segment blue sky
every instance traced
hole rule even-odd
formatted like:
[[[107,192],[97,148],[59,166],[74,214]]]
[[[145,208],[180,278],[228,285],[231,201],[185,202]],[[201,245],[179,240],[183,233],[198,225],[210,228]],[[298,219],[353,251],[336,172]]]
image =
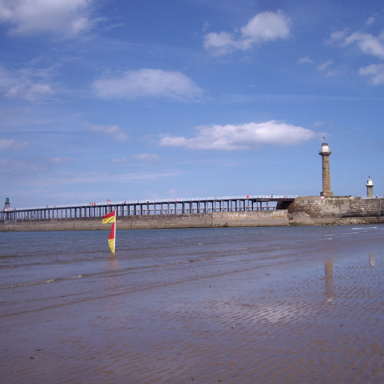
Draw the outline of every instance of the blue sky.
[[[324,135],[331,148],[331,188],[335,195],[366,195],[365,184],[369,175],[375,184],[374,194],[384,194],[383,170],[384,8],[382,1],[353,2],[349,1],[253,0],[0,0],[0,196],[9,198],[13,207],[25,207],[111,201],[270,194],[319,195],[321,188],[321,158],[318,153]]]

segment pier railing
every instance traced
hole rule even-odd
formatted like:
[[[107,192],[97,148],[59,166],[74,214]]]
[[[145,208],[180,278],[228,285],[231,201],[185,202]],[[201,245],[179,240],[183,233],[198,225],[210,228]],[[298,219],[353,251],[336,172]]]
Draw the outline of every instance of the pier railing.
[[[53,206],[46,206],[30,208],[11,208],[3,209],[0,213],[0,220],[36,220],[59,219],[68,219],[101,217],[106,214],[115,210],[118,216],[153,215],[176,214],[208,213],[213,212],[274,210],[286,208],[295,198],[294,196],[280,195],[247,195],[245,196],[235,196],[200,198],[188,198],[156,200],[148,200],[126,201],[101,203],[91,202],[85,204]]]

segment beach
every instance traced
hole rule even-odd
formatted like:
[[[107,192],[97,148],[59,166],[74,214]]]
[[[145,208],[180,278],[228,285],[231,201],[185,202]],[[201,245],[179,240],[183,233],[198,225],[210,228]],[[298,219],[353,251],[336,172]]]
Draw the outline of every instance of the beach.
[[[384,286],[384,226],[368,226],[247,228],[117,231],[116,255],[109,254],[105,231],[74,232],[0,233],[0,287],[1,301],[0,324],[1,331],[0,374],[4,383],[218,383],[384,383],[384,338],[383,334]]]

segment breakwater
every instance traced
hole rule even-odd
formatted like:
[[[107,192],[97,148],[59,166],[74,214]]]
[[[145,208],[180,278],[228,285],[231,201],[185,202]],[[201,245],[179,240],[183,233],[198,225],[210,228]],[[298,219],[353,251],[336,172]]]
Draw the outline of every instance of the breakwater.
[[[288,226],[288,210],[279,210],[246,211],[238,212],[220,212],[180,214],[142,215],[117,216],[117,228],[129,230],[136,229],[154,229],[177,228],[204,228],[227,227],[250,227],[273,226]],[[109,230],[110,226],[102,224],[100,217],[89,217],[85,218],[44,219],[24,220],[5,220],[0,223],[0,231],[69,231],[92,230]]]
[[[308,196],[306,197],[297,197],[288,209],[289,213],[289,220],[290,224],[303,225],[339,225],[362,224],[375,224],[384,222],[383,215],[384,198],[367,198],[347,196],[339,196],[323,198],[323,197]]]
[[[137,203],[130,211],[124,203],[116,207],[112,205],[71,208],[46,208],[42,210],[24,210],[0,221],[0,232],[11,231],[69,231],[92,230],[106,230],[110,227],[101,224],[101,216],[113,209],[118,209],[117,223],[118,229],[145,229],[190,228],[241,227],[282,226],[295,225],[339,225],[384,223],[383,214],[384,198],[367,198],[347,196],[324,197],[308,196],[304,197],[274,199],[270,198],[246,199],[229,201],[225,203],[219,200],[207,200],[204,204],[200,201],[188,206],[186,202],[173,202],[173,210],[170,203],[166,205],[157,203]],[[17,217],[22,214],[27,215],[25,219]]]

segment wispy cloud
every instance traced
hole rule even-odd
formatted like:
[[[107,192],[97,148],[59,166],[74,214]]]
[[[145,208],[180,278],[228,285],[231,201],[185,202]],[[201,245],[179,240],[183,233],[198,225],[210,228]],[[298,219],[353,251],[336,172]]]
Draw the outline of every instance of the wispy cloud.
[[[20,150],[25,148],[29,144],[26,142],[20,143],[14,142],[16,141],[12,139],[8,140],[4,139],[0,139],[0,150]]]
[[[384,38],[384,34],[382,34],[377,37],[366,33],[356,32],[346,37],[344,41],[345,45],[356,43],[357,45],[363,53],[373,55],[384,59],[384,46],[383,42]]]
[[[179,146],[191,149],[216,150],[242,150],[259,149],[264,145],[296,145],[313,138],[317,136],[314,131],[297,126],[290,125],[279,121],[272,120],[262,123],[251,123],[239,125],[222,125],[202,126],[197,128],[199,134],[194,138],[187,138],[180,136],[166,136],[162,137],[159,144],[163,146]]]
[[[41,162],[33,160],[29,160],[14,158],[9,159],[0,159],[0,174],[9,175],[9,179],[21,177],[29,177],[33,174],[38,174],[45,175],[49,169],[48,165]]]
[[[6,97],[12,99],[22,99],[30,101],[34,101],[48,98],[56,93],[48,82],[50,78],[54,75],[54,70],[52,67],[48,68],[35,68],[33,63],[29,63],[29,66],[15,70],[9,70],[3,67],[0,67],[0,91],[5,94]]]
[[[50,162],[56,164],[64,164],[69,163],[74,161],[75,160],[71,157],[50,157],[46,159]]]
[[[128,158],[120,158],[122,159],[116,158],[111,161],[115,163],[130,162],[138,162],[136,161],[145,162],[156,163],[160,161],[160,156],[157,154],[153,154],[143,153],[141,154],[133,155]]]
[[[114,139],[120,141],[124,141],[128,139],[129,135],[124,132],[123,132],[121,128],[117,126],[95,126],[90,129],[90,130],[96,132],[100,132],[104,133],[108,135]]]
[[[35,186],[57,190],[62,186],[66,186],[70,184],[91,185],[108,182],[117,183],[141,183],[149,181],[171,178],[181,175],[183,171],[168,170],[140,172],[127,172],[119,173],[108,171],[78,171],[73,168],[58,172],[56,168],[53,173],[52,163],[54,163],[53,158],[35,158],[27,160],[15,158],[9,159],[0,159],[0,174],[6,175],[9,180],[13,180],[24,183],[30,186]]]
[[[184,172],[178,171],[169,171],[165,170],[161,172],[134,172],[126,173],[94,172],[82,172],[60,173],[60,177],[54,176],[47,178],[47,184],[55,183],[60,185],[89,183],[90,184],[111,182],[116,184],[117,183],[143,182],[175,177],[180,175]]]
[[[15,80],[11,73],[4,68],[0,66],[0,90],[1,88],[3,92],[5,88],[6,89],[7,89],[15,84]]]
[[[204,45],[205,49],[210,50],[217,55],[222,55],[230,53],[237,50],[245,50],[250,49],[256,44],[264,42],[273,41],[277,39],[284,39],[288,38],[290,34],[290,30],[289,26],[290,20],[283,12],[262,12],[253,17],[245,26],[240,29],[240,36],[236,38],[235,33],[223,32],[213,32],[209,33],[204,36]]]
[[[383,31],[380,35],[376,36],[368,33],[358,32],[349,33],[348,30],[338,31],[331,34],[331,38],[325,42],[332,44],[334,43],[339,44],[344,47],[351,45],[356,44],[362,53],[372,55],[380,58],[384,58],[384,35]]]
[[[329,59],[328,60],[317,67],[317,70],[321,72],[324,72],[326,77],[329,77],[337,75],[339,73],[338,69],[336,69],[332,67],[334,63],[333,60]]]
[[[43,97],[45,97],[55,94],[51,87],[47,84],[42,84],[26,82],[25,83],[14,86],[10,88],[6,94],[6,97],[11,98],[18,98],[27,100],[34,101]]]
[[[330,38],[325,40],[325,43],[328,44],[332,44],[337,43],[337,44],[343,41],[347,35],[348,34],[347,30],[339,30],[341,31],[336,31],[332,33],[331,32]]]
[[[142,97],[161,97],[179,100],[192,99],[201,97],[203,92],[189,77],[179,72],[171,71],[166,71],[159,69],[153,69],[146,68],[135,71],[126,71],[113,74],[104,75],[101,79],[97,80],[92,84],[92,88],[96,96],[102,98],[111,98],[132,100]]]
[[[369,17],[367,20],[365,25],[368,26],[372,25],[375,21],[375,17],[371,16],[373,17]]]
[[[374,56],[382,60],[384,59],[384,32],[382,32],[377,36],[368,33],[356,32],[351,33],[346,30],[338,31],[331,34],[331,38],[326,42],[339,44],[343,47],[354,45],[356,45],[363,54]],[[372,85],[384,84],[384,64],[373,64],[359,69],[359,73],[361,76],[365,76],[369,78]],[[375,19],[371,18],[367,22],[367,26],[371,25]]]
[[[0,0],[0,22],[12,25],[11,33],[23,35],[33,35],[45,32],[51,32],[69,35],[75,35],[82,31],[89,29],[91,22],[89,14],[91,5],[94,0]]]
[[[375,85],[384,84],[384,64],[373,64],[366,67],[360,68],[358,73],[362,76],[368,76],[370,79],[372,84]]]
[[[314,63],[314,61],[308,57],[304,57],[300,58],[297,62],[299,64],[310,64]]]
[[[320,71],[324,71],[328,70],[331,65],[333,64],[333,60],[329,59],[327,61],[317,67],[318,70]]]

